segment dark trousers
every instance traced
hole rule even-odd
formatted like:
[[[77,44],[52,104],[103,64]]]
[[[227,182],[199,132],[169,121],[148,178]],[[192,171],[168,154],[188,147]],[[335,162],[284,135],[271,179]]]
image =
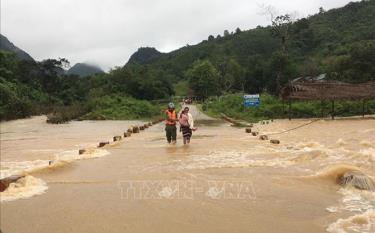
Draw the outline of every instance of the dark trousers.
[[[166,125],[166,128],[165,128],[167,140],[170,144],[171,141],[176,141],[177,131],[176,125]]]

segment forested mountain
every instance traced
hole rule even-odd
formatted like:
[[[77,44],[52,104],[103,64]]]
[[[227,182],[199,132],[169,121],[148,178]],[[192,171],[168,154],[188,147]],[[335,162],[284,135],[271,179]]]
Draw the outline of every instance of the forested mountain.
[[[148,47],[141,47],[143,48],[139,48],[130,58],[127,64],[138,64],[143,65],[151,63],[161,57],[161,53],[154,48]]]
[[[0,34],[0,50],[8,51],[9,52],[15,53],[19,59],[24,60],[33,60],[33,58],[27,53],[21,49],[17,47],[12,43],[4,36]]]
[[[104,73],[104,72],[101,68],[97,66],[84,63],[78,63],[73,66],[67,71],[67,74],[76,75],[82,77],[91,75]]]
[[[354,82],[360,82],[375,78],[374,68],[375,60],[375,0],[367,0],[365,1],[349,3],[344,7],[327,11],[321,8],[317,14],[293,22],[290,18],[286,20],[280,17],[275,19],[272,26],[257,28],[245,31],[238,29],[231,33],[226,30],[223,36],[219,35],[215,37],[211,35],[207,39],[196,45],[184,47],[169,53],[160,54],[150,62],[140,64],[149,72],[161,71],[173,78],[173,82],[184,79],[191,79],[187,71],[195,66],[203,65],[196,62],[206,60],[206,68],[210,68],[207,64],[212,66],[220,83],[219,90],[242,90],[256,92],[266,89],[272,92],[278,91],[275,82],[278,75],[282,86],[288,79],[303,75],[316,75],[320,73],[328,73],[329,77]],[[132,61],[125,66],[131,70]],[[286,40],[283,45],[283,36]]]
[[[184,95],[191,93],[204,98],[237,92],[258,93],[266,92],[277,97],[282,86],[289,80],[299,76],[315,75],[326,72],[328,78],[352,82],[363,82],[375,79],[375,0],[367,0],[348,4],[344,7],[327,11],[321,8],[317,14],[295,21],[288,15],[275,16],[269,26],[242,31],[238,28],[233,32],[225,30],[223,35],[212,36],[196,45],[184,47],[169,53],[161,53],[154,48],[142,47],[131,57],[126,65],[112,69],[109,73],[90,75],[83,79],[69,73],[61,72],[68,64],[67,59],[36,61],[29,59],[21,59],[11,43],[2,36],[2,46],[0,50],[0,119],[13,119],[52,111],[57,106],[77,106],[75,116],[90,112],[89,116],[108,115],[111,119],[123,117],[135,112],[121,108],[122,103],[131,103],[137,110],[139,116],[147,115],[142,111],[149,106],[142,103],[138,107],[134,99],[150,100],[167,99],[174,95]],[[100,112],[97,106],[105,106],[105,111]],[[114,104],[119,107],[111,108]]]

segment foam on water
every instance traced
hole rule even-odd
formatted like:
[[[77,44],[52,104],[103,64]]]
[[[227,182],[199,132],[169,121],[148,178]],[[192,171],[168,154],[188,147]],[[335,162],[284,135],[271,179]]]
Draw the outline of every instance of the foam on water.
[[[314,141],[307,141],[305,142],[300,142],[295,145],[294,148],[301,149],[307,151],[309,151],[313,149],[319,149],[324,147],[323,145],[318,142]]]
[[[11,183],[9,187],[3,192],[1,192],[1,201],[10,201],[27,198],[44,193],[48,188],[46,183],[42,180],[29,175],[31,173],[48,169],[55,169],[61,167],[66,166],[77,160],[97,158],[105,156],[109,154],[108,150],[92,148],[87,150],[84,154],[79,155],[78,151],[74,150],[66,151],[56,154],[54,160],[38,160],[30,161],[8,162],[1,162],[0,178],[8,177],[14,175],[25,175],[25,177],[21,179],[14,183]]]
[[[354,213],[354,215],[344,219],[340,218],[336,221],[328,226],[327,231],[334,233],[342,233],[357,232],[366,233],[375,232],[375,211],[374,207],[375,203],[375,195],[373,192],[363,191],[345,188],[341,188],[338,192],[343,195],[339,205],[335,206],[328,207],[327,210],[332,213]]]
[[[297,163],[309,162],[310,161],[325,158],[329,157],[323,152],[318,150],[314,150],[314,151],[305,152],[301,154],[292,159],[291,160]]]
[[[246,151],[213,151],[208,154],[204,155],[195,155],[189,156],[187,160],[179,161],[183,163],[177,167],[178,170],[187,169],[197,169],[220,168],[231,168],[259,166],[276,167],[287,167],[296,163],[288,158],[278,158],[278,157],[271,159],[254,159],[254,154]]]
[[[338,160],[344,161],[346,160],[351,161],[354,159],[350,156],[356,153],[339,146],[329,148],[315,141],[309,141],[305,142],[300,142],[293,145],[278,146],[260,145],[256,145],[249,150],[241,151],[212,151],[207,154],[195,155],[191,155],[186,160],[180,161],[183,163],[177,165],[179,169],[195,169],[241,167],[261,166],[266,167],[286,167],[301,164],[301,163],[314,162],[318,164],[328,164],[337,163]],[[366,153],[370,153],[373,151],[366,151]],[[343,141],[339,141],[342,145]]]
[[[109,154],[108,150],[92,148],[87,150],[84,154],[79,155],[77,150],[66,151],[59,153],[55,155],[55,159],[51,160],[38,160],[28,161],[6,162],[1,162],[0,178],[4,178],[13,175],[23,175],[28,174],[46,169],[51,169],[60,167],[65,166],[76,160],[89,159],[102,157]]]
[[[334,144],[329,146],[329,147],[314,141],[301,142],[286,146],[291,151],[288,153],[293,153],[297,155],[296,162],[300,162],[311,161],[317,162],[321,165],[324,166],[328,164],[337,164],[338,160],[340,163],[357,164],[366,164],[372,166],[375,159],[375,146],[373,149],[372,144],[370,144],[366,141],[361,143],[367,145],[366,147],[361,149],[355,150],[351,149],[351,146],[348,141],[340,139]],[[347,148],[343,147],[349,145]]]
[[[338,205],[334,206],[327,207],[326,210],[331,213],[338,214],[351,214],[351,216],[346,218],[340,218],[333,223],[328,226],[326,230],[333,233],[346,233],[357,232],[366,233],[375,232],[375,192],[364,190],[359,190],[349,186],[341,188],[337,191],[343,196],[340,200]],[[345,168],[341,167],[340,169],[335,169],[336,172],[331,171],[329,176],[332,177],[332,174],[341,174],[343,170],[349,169],[350,167]]]
[[[340,146],[344,146],[348,144],[348,142],[341,138],[339,138],[336,142],[336,144]]]
[[[292,154],[297,155],[292,159],[297,163],[309,162],[313,161],[321,165],[331,164],[335,164],[339,161],[351,160],[350,155],[352,155],[354,152],[341,146],[347,142],[339,140],[337,144],[331,147],[327,147],[315,141],[300,142],[293,145],[288,145],[287,148],[289,150],[288,154]]]
[[[290,146],[292,153],[306,155],[310,153],[315,154],[319,154],[317,155],[327,157],[330,156],[337,156],[337,150],[330,149],[319,143],[314,141],[308,141],[306,142],[300,142],[294,145]]]
[[[366,149],[361,149],[359,153],[361,155],[366,157],[371,161],[375,161],[375,149],[373,148],[368,148]]]
[[[371,142],[367,140],[362,140],[360,143],[360,145],[368,147],[372,147],[375,148],[375,141]]]
[[[340,218],[335,222],[329,225],[327,229],[328,232],[335,233],[348,233],[352,232],[367,233],[371,233],[375,232],[375,210],[369,210],[364,213],[351,216],[345,219]]]
[[[107,150],[103,149],[91,148],[88,149],[86,149],[86,152],[80,155],[78,153],[76,150],[66,151],[62,152],[57,155],[55,160],[60,161],[73,162],[71,161],[87,159],[99,158],[107,155],[110,154]]]
[[[375,201],[375,193],[373,192],[363,190],[359,190],[351,188],[341,188],[338,192],[344,196],[341,200],[342,206],[343,204],[342,209],[345,210],[352,212],[363,212],[369,210],[374,209]]]
[[[47,184],[42,180],[34,177],[32,176],[24,176],[26,177],[20,179],[16,182],[15,183],[11,183],[7,189],[3,192],[0,192],[0,201],[2,202],[11,201],[19,199],[24,199],[29,198],[33,196],[43,194],[48,188]]]
[[[372,129],[367,129],[362,132],[366,133],[375,133],[375,128],[370,128]]]

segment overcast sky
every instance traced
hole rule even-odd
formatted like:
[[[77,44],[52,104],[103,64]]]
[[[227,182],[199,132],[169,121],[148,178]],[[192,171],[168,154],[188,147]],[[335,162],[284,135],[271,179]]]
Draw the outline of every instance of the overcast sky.
[[[320,6],[327,10],[343,6],[351,1],[345,0],[258,0],[254,1],[250,0],[1,0],[1,33],[16,45],[27,52],[36,60],[63,57],[68,59],[72,65],[78,62],[86,62],[98,65],[107,71],[111,67],[124,65],[132,54],[141,46],[151,46],[163,52],[168,52],[189,44],[195,44],[205,39],[210,35],[222,34],[225,29],[233,31],[239,26],[242,30],[254,28],[258,25],[268,25],[269,21],[266,16],[262,15],[260,5],[272,5],[277,8],[280,14],[294,12],[298,12],[298,17],[304,17],[308,15],[317,13]]]

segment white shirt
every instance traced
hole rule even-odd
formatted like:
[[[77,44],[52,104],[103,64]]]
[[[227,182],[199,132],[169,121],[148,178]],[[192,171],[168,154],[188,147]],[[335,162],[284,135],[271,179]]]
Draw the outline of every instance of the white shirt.
[[[191,130],[192,129],[194,128],[194,120],[191,114],[189,112],[188,115],[188,122]]]

